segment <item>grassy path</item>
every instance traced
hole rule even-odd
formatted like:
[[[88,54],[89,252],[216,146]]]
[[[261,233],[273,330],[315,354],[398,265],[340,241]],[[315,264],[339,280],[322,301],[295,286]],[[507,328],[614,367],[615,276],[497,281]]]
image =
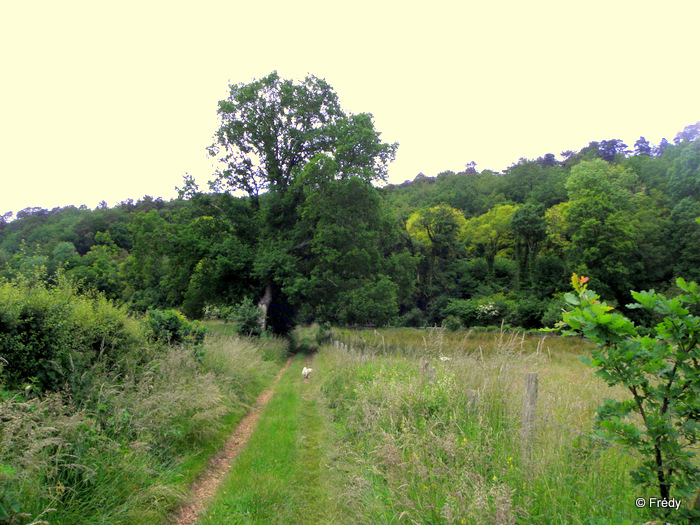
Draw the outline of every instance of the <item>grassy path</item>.
[[[326,422],[321,413],[313,378],[307,382],[302,380],[301,369],[308,361],[298,354],[291,365],[283,374],[276,388],[276,392],[263,411],[255,432],[222,483],[207,510],[201,514],[199,525],[210,525],[224,523],[266,524],[277,523],[338,523],[337,515],[328,495],[332,493],[328,470],[322,467],[327,449]]]
[[[222,452],[212,460],[210,466],[201,478],[191,489],[190,503],[182,508],[173,522],[173,525],[192,525],[211,499],[217,488],[230,468],[234,460],[255,430],[262,410],[274,394],[276,386],[283,374],[291,365],[293,359],[291,356],[286,364],[279,373],[271,387],[259,396],[252,410],[240,422],[226,443]]]

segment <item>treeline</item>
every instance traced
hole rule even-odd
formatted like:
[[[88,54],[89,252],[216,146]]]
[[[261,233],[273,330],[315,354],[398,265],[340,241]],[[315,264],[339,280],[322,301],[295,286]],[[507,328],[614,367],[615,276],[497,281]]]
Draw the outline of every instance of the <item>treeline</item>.
[[[411,182],[378,188],[371,183],[383,179],[397,146],[382,143],[369,114],[345,115],[329,85],[313,76],[299,84],[279,79],[275,73],[251,84],[231,86],[230,99],[220,102],[221,129],[211,150],[223,163],[210,192],[201,192],[187,176],[180,198],[167,202],[150,197],[97,208],[25,209],[13,221],[6,215],[0,223],[0,274],[9,279],[38,272],[51,281],[59,271],[135,310],[178,308],[193,319],[261,301],[271,328],[283,332],[294,324],[315,322],[351,325],[429,325],[446,323],[449,327],[501,324],[535,328],[560,320],[560,294],[568,289],[572,271],[590,277],[590,287],[621,307],[629,302],[629,290],[653,289],[666,292],[675,277],[700,280],[700,122],[687,127],[670,142],[652,145],[642,137],[630,148],[619,140],[594,141],[579,151],[563,152],[561,162],[551,153],[534,160],[522,159],[503,172],[478,171],[472,163],[461,173],[445,172],[433,178],[420,174]],[[244,190],[248,196],[233,197],[232,189]]]

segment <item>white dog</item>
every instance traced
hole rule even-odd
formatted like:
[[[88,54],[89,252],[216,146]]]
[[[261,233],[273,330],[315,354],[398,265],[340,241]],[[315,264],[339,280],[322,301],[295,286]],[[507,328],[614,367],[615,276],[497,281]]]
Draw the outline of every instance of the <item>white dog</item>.
[[[309,376],[311,373],[313,369],[311,368],[304,367],[302,371],[302,375],[304,380],[308,380]]]

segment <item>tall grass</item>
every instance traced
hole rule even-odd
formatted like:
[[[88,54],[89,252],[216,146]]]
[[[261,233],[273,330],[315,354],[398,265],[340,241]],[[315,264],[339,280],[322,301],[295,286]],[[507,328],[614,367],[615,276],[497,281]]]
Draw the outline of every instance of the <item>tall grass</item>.
[[[163,522],[174,508],[184,499],[188,485],[207,465],[209,456],[223,443],[229,432],[274,375],[287,348],[286,341],[275,339],[259,345],[253,340],[226,337],[215,333],[207,338],[203,351],[194,352],[189,347],[140,347],[138,360],[127,354],[119,366],[104,366],[100,360],[83,372],[80,403],[76,403],[70,392],[61,390],[30,398],[24,391],[0,390],[0,472],[3,478],[0,502],[12,510],[12,523],[27,523],[39,517],[52,525],[84,523],[135,524]]]
[[[581,436],[591,432],[595,410],[603,398],[620,394],[601,382],[576,358],[587,350],[584,341],[507,333],[448,333],[442,330],[386,330],[374,331],[335,331],[335,346],[322,347],[315,366],[323,376],[322,391],[339,433],[339,451],[334,467],[348,473],[344,494],[353,523],[497,523],[627,523],[647,516],[633,504],[640,491],[630,481],[627,473],[637,459],[601,443]],[[521,416],[524,373],[539,373],[538,424],[529,463],[521,455]]]

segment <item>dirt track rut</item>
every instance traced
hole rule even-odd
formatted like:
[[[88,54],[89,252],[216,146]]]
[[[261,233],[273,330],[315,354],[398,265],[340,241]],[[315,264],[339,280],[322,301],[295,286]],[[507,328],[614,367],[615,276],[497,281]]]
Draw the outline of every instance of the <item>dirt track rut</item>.
[[[277,385],[283,373],[288,369],[295,357],[291,356],[275,378],[272,386],[258,397],[253,408],[240,422],[226,443],[221,453],[211,460],[210,465],[203,475],[192,485],[189,501],[175,516],[171,525],[194,525],[202,511],[206,509],[208,503],[231,466],[233,461],[255,430],[261,411],[274,394]]]

